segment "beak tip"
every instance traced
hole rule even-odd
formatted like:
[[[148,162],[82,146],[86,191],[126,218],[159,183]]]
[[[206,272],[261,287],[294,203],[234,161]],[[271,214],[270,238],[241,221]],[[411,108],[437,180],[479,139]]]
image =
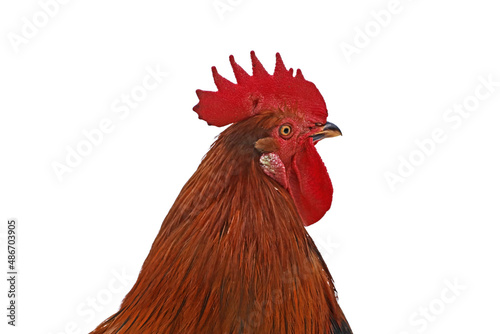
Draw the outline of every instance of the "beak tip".
[[[339,127],[332,123],[328,122],[327,122],[324,127],[323,130],[326,131],[330,131],[334,134],[333,137],[341,135],[340,136],[344,135],[342,133],[342,132]]]
[[[332,137],[341,136],[343,135],[341,131],[335,124],[328,122],[326,122],[321,131],[311,136],[313,138],[313,142],[316,142],[324,138]]]

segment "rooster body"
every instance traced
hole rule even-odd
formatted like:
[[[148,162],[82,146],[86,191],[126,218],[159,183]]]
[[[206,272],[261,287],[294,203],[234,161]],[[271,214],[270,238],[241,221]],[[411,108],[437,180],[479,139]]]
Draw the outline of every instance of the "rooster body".
[[[307,189],[293,171],[293,165],[301,161],[301,157],[316,157],[314,134],[325,133],[326,124],[319,122],[304,122],[304,117],[294,109],[265,110],[233,124],[221,133],[194,174],[183,188],[164,221],[134,286],[124,299],[119,311],[106,320],[94,330],[92,334],[111,333],[219,333],[223,334],[274,333],[348,334],[352,332],[336,300],[336,293],[330,273],[319,252],[304,227],[309,219],[317,219],[317,214],[305,212],[313,203],[293,195],[294,189]],[[298,139],[292,144],[290,134],[283,132],[283,123],[290,127]],[[324,181],[313,174],[312,181]],[[288,147],[287,152],[279,151]]]

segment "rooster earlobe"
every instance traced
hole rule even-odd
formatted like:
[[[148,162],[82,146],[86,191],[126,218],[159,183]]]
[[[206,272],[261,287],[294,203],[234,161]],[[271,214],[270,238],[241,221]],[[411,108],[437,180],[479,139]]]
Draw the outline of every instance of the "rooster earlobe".
[[[277,151],[279,149],[279,145],[274,138],[270,137],[266,137],[258,140],[254,145],[257,150],[261,153],[268,153]]]

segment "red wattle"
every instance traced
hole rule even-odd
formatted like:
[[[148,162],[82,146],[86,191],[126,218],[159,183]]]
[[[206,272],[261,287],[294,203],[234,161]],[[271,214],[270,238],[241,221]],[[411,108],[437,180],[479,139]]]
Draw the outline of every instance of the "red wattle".
[[[329,209],[331,205],[333,192],[333,187],[326,168],[311,139],[304,145],[305,149],[294,156],[289,177],[290,192],[300,214],[306,226],[310,225],[320,220]]]

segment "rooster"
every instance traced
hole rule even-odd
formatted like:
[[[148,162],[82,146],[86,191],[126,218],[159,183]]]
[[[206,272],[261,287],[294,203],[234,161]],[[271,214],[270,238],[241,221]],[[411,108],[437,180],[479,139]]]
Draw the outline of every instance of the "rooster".
[[[99,325],[92,333],[149,333],[196,334],[200,333],[243,334],[250,333],[345,334],[353,333],[338,303],[333,280],[321,255],[304,227],[319,221],[331,206],[333,188],[325,166],[314,145],[325,138],[341,135],[339,128],[326,120],[327,110],[324,100],[314,84],[304,79],[300,70],[286,69],[278,52],[274,73],[269,75],[252,50],[251,55],[253,74],[249,74],[236,63],[233,56],[229,57],[236,79],[236,84],[224,78],[212,67],[213,76],[218,92],[196,90],[200,102],[192,109],[210,125],[221,126],[232,124],[220,134],[194,174],[184,186],[166,217],[145,261],[136,283],[124,299],[118,312]]]

